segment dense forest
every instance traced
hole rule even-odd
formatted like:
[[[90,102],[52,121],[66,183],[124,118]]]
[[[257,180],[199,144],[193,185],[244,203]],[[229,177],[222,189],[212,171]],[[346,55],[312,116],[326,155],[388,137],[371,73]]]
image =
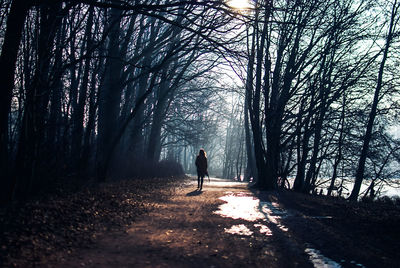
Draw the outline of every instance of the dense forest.
[[[361,195],[374,196],[387,181],[399,177],[400,145],[398,120],[400,108],[400,2],[396,0],[311,0],[250,1],[246,7],[240,8],[230,5],[230,1],[96,0],[0,0],[0,102],[0,135],[1,201],[22,200],[57,180],[74,182],[92,180],[100,182],[113,178],[164,176],[195,172],[194,159],[200,148],[206,149],[212,175],[255,181],[255,188],[276,189],[294,179],[294,191],[313,193],[322,182],[329,184],[326,195],[341,195],[345,181],[352,184],[350,199],[355,201]],[[369,181],[367,191],[360,191],[363,181]]]

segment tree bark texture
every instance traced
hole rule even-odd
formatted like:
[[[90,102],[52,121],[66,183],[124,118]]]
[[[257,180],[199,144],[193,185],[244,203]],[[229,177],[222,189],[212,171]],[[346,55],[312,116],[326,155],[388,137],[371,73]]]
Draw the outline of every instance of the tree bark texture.
[[[20,44],[24,24],[31,2],[27,0],[14,0],[11,4],[10,11],[7,20],[5,33],[0,58],[0,79],[1,83],[0,96],[0,169],[2,170],[3,176],[1,176],[0,189],[1,203],[6,202],[11,198],[13,186],[16,183],[12,181],[10,171],[10,162],[8,148],[8,124],[9,114],[11,106],[12,92],[14,88],[14,77],[18,52]]]

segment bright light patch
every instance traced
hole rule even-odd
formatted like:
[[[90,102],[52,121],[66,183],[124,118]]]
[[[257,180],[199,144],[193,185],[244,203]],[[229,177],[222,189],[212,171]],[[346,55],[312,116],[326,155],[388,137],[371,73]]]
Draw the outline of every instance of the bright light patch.
[[[309,256],[310,261],[313,263],[314,268],[341,268],[342,266],[338,263],[322,255],[320,251],[312,248],[306,248],[305,251]]]
[[[224,228],[225,232],[232,234],[247,236],[250,236],[254,233],[248,229],[244,224],[239,224],[241,225],[235,225],[228,229],[226,228]]]
[[[230,0],[226,3],[231,7],[237,9],[246,9],[251,8],[251,6],[248,0]]]
[[[248,221],[253,221],[264,220],[265,216],[258,208],[260,203],[259,199],[245,193],[237,193],[235,194],[231,194],[218,198],[228,203],[225,203],[219,206],[219,210],[212,212],[223,217],[229,217],[235,219],[242,219]]]
[[[254,227],[258,227],[261,229],[259,230],[261,234],[264,234],[268,236],[272,236],[272,232],[266,225],[260,224],[254,224]]]

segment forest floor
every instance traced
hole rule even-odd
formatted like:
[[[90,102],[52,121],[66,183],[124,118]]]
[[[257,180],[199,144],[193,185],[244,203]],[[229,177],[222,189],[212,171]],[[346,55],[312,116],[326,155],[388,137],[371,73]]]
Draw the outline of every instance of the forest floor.
[[[0,267],[7,267],[400,267],[400,210],[399,206],[380,203],[353,203],[338,199],[315,196],[308,196],[287,191],[263,192],[248,189],[247,184],[213,178],[205,183],[202,191],[196,191],[197,183],[193,178],[133,180],[109,183],[86,189],[72,195],[57,196],[29,203],[21,207],[14,207],[0,209]]]

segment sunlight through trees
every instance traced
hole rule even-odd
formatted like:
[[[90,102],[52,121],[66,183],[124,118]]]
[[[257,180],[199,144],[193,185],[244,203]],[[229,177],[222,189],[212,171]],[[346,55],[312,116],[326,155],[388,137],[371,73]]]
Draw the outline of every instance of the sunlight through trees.
[[[151,176],[161,160],[181,165],[186,173],[194,173],[194,158],[199,148],[204,147],[208,153],[212,174],[224,177],[251,180],[261,189],[274,189],[291,181],[294,190],[309,193],[321,191],[322,184],[328,195],[341,195],[347,183],[355,184],[351,199],[369,195],[374,197],[382,186],[399,176],[399,139],[390,133],[398,126],[399,102],[399,2],[395,0],[365,1],[348,0],[338,1],[239,1],[150,1],[42,1],[0,0],[0,52],[1,102],[0,131],[1,187],[3,202],[23,198],[58,180],[72,176],[80,181],[94,178],[99,182],[114,177],[130,177]],[[368,190],[360,190],[363,182],[369,183]]]

